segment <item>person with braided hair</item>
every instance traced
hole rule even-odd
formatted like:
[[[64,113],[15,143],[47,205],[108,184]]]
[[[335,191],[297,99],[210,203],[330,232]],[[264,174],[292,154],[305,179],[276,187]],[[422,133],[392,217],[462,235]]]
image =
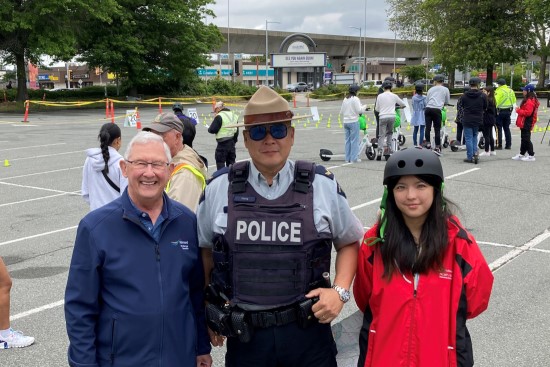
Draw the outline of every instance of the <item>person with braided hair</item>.
[[[94,210],[110,202],[120,196],[124,191],[127,185],[127,180],[122,174],[119,163],[122,158],[118,151],[121,147],[121,131],[118,125],[111,123],[105,123],[101,128],[98,137],[100,144],[100,148],[91,148],[86,150],[87,157],[83,169],[83,176],[81,190],[82,197],[90,205],[90,209]]]
[[[431,150],[419,147],[405,149],[394,153],[386,163],[383,180],[384,188],[378,221],[365,235],[359,251],[358,268],[353,289],[356,303],[364,315],[359,340],[360,353],[358,367],[395,366],[412,366],[435,367],[449,366],[470,367],[474,365],[472,343],[466,324],[467,319],[472,319],[485,311],[488,305],[493,283],[493,275],[473,236],[466,230],[451,210],[452,203],[444,196],[444,178],[442,166],[438,155]]]

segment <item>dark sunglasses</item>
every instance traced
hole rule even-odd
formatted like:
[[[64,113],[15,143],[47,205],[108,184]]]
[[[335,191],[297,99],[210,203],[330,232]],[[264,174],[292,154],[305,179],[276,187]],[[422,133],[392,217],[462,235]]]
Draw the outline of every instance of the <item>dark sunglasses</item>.
[[[267,135],[267,129],[269,126],[269,132],[271,136],[275,139],[282,139],[286,137],[288,129],[287,125],[283,123],[279,123],[277,124],[273,124],[268,126],[264,125],[252,126],[246,130],[248,133],[250,138],[255,141],[259,141],[265,139]]]

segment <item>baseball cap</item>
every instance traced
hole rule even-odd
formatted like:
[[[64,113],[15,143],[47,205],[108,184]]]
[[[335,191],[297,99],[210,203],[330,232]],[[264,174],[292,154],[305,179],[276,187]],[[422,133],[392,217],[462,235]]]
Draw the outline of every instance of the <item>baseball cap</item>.
[[[219,101],[215,103],[215,107],[214,107],[215,109],[222,108],[225,106],[224,103],[225,102]]]
[[[521,88],[522,92],[524,90],[528,92],[534,92],[535,90],[535,86],[531,84],[527,84],[526,86],[522,87]]]
[[[164,133],[169,131],[173,129],[183,134],[184,127],[183,129],[183,124],[179,118],[174,114],[170,112],[168,112],[157,115],[152,123],[141,130],[146,131],[151,131],[160,133]]]

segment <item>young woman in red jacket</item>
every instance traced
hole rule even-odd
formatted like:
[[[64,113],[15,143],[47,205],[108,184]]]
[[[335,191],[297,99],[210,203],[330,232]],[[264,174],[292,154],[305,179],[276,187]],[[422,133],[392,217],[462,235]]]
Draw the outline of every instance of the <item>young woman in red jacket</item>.
[[[516,125],[521,129],[521,138],[520,153],[511,158],[514,160],[518,160],[530,162],[535,161],[535,154],[533,149],[533,145],[531,141],[531,133],[537,121],[537,114],[540,103],[536,96],[534,85],[529,84],[522,88],[524,98],[523,99],[519,107],[516,108],[517,115]]]
[[[384,172],[385,191],[382,199],[380,216],[375,226],[366,233],[359,254],[358,270],[354,284],[354,294],[357,305],[365,315],[360,335],[360,348],[359,367],[414,366],[426,367],[473,366],[473,355],[470,335],[466,327],[466,320],[477,316],[487,308],[493,283],[493,276],[473,236],[465,230],[457,218],[449,210],[450,202],[443,197],[444,177],[442,167],[438,156],[430,150],[419,148],[409,148],[396,153],[387,161]]]

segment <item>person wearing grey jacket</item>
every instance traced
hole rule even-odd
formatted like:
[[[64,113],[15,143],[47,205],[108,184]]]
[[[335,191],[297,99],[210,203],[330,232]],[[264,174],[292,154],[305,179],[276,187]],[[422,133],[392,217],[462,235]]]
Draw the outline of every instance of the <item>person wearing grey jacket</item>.
[[[430,143],[431,130],[432,124],[434,128],[435,138],[435,149],[439,154],[441,151],[441,138],[440,134],[442,119],[442,115],[441,111],[445,104],[449,104],[450,100],[450,93],[448,88],[443,85],[444,79],[444,75],[434,75],[434,86],[429,89],[426,97],[427,101],[425,112],[425,122],[426,126],[425,131],[425,137],[426,143]]]

